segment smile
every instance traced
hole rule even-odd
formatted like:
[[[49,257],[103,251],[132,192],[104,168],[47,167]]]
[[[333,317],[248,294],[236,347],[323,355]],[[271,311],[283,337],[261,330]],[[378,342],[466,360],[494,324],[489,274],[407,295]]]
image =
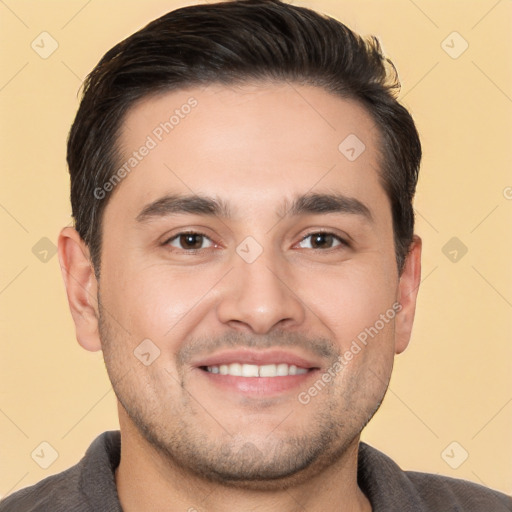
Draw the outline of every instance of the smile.
[[[227,375],[242,377],[279,377],[304,374],[308,372],[308,369],[299,367],[285,363],[258,365],[252,364],[232,363],[230,364],[225,364],[203,367],[206,371],[214,374]]]

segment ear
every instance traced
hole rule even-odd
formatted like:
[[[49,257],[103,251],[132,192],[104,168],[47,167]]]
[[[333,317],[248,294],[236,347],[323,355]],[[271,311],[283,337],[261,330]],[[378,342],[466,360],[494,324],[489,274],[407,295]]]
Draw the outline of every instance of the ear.
[[[413,240],[410,246],[408,255],[407,255],[403,271],[400,277],[398,287],[398,301],[401,305],[401,309],[396,316],[395,327],[395,353],[399,354],[407,348],[410,339],[415,313],[417,295],[421,279],[421,254],[422,242],[419,236],[413,234]]]
[[[80,345],[87,350],[92,351],[101,350],[101,345],[98,326],[98,310],[97,297],[98,285],[90,258],[88,247],[74,228],[66,227],[60,231],[58,242],[58,254],[61,270],[65,285],[70,309],[75,326],[77,339]]]

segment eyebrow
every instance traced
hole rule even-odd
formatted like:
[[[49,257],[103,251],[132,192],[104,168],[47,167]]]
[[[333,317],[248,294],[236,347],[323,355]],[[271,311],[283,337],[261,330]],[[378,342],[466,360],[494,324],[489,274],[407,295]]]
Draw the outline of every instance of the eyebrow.
[[[227,202],[219,198],[196,195],[182,195],[177,194],[164,196],[144,206],[136,218],[137,222],[142,223],[178,214],[195,214],[230,219],[233,215],[232,210]],[[291,202],[287,199],[276,212],[278,217],[299,216],[299,215],[339,213],[356,215],[360,216],[369,223],[373,223],[373,218],[370,209],[360,200],[337,193],[309,193],[292,198]]]

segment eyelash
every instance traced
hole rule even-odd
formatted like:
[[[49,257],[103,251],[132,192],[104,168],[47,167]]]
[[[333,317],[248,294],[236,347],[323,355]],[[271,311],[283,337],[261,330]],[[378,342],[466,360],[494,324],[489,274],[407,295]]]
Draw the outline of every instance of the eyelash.
[[[309,249],[312,250],[326,252],[333,250],[336,250],[337,247],[346,248],[351,246],[346,240],[339,236],[329,231],[324,231],[321,230],[317,231],[313,231],[301,238],[300,243],[312,236],[317,235],[332,235],[334,239],[341,243],[337,246],[325,249],[315,248]],[[173,241],[178,239],[184,235],[194,235],[201,236],[209,240],[214,246],[218,245],[205,234],[201,232],[195,231],[185,231],[177,234],[166,240],[162,245],[167,246]],[[211,249],[214,247],[209,247],[204,249],[181,249],[182,253],[195,254],[201,251]]]

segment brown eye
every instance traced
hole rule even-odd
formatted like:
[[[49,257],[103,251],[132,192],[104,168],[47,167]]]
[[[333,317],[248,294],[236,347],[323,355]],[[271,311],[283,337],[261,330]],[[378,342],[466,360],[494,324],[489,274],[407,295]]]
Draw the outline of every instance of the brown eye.
[[[318,249],[330,249],[337,246],[344,245],[348,245],[341,238],[331,233],[321,232],[312,233],[303,238],[299,245],[303,248]]]
[[[204,235],[200,233],[180,233],[169,240],[167,244],[180,249],[189,250],[195,250],[207,248],[212,246],[213,244],[209,238]],[[202,247],[205,242],[210,243],[206,247]]]

